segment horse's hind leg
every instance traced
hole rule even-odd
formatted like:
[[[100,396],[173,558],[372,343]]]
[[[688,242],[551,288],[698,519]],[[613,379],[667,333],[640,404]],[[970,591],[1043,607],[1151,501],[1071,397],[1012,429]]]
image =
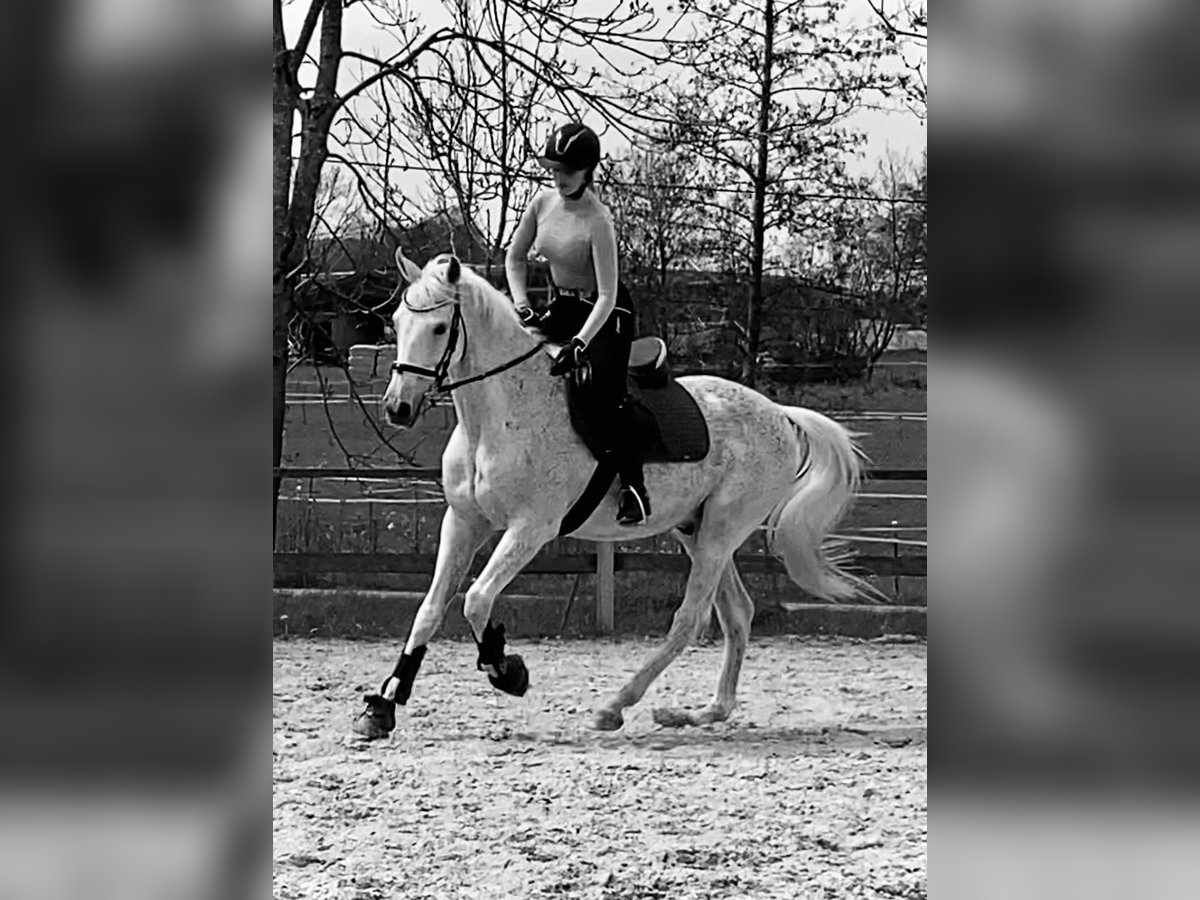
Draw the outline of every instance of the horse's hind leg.
[[[715,599],[715,607],[725,638],[723,663],[714,698],[710,704],[696,712],[666,708],[655,709],[653,715],[655,722],[666,727],[696,726],[727,720],[736,705],[736,691],[747,648],[754,606],[734,563],[731,559],[722,573]]]
[[[723,572],[732,555],[732,547],[715,554],[710,547],[704,550],[698,547],[693,553],[692,567],[688,579],[683,603],[677,611],[664,644],[618,693],[605,705],[596,711],[593,721],[593,728],[606,731],[615,730],[623,725],[622,710],[637,703],[652,683],[696,636],[710,611],[713,596]]]

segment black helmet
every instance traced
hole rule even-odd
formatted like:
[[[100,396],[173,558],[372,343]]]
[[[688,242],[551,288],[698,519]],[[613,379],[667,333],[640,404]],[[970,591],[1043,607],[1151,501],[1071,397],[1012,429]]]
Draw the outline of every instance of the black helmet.
[[[585,125],[576,122],[563,125],[550,135],[537,161],[547,168],[556,168],[556,164],[574,170],[590,170],[599,163],[601,154],[600,141],[594,131]]]

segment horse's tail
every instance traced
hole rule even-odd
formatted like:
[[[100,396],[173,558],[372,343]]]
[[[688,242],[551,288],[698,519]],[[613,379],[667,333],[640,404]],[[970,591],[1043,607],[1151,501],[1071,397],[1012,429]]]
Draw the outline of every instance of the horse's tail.
[[[880,593],[862,579],[842,569],[850,554],[844,544],[828,537],[849,506],[861,482],[864,454],[855,441],[856,435],[822,414],[798,407],[783,407],[783,412],[803,435],[805,450],[796,479],[788,496],[779,503],[767,519],[768,547],[784,563],[791,579],[811,594],[829,601],[849,600],[858,597],[880,598]]]

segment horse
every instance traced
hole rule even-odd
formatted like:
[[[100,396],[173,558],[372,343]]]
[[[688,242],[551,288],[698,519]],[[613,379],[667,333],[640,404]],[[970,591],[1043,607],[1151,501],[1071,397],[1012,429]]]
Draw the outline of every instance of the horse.
[[[479,649],[478,667],[498,689],[520,697],[528,686],[528,669],[519,654],[505,654],[503,624],[490,621],[495,599],[548,542],[558,536],[565,514],[584,490],[597,462],[571,424],[565,378],[550,376],[554,348],[535,330],[524,327],[509,298],[450,254],[437,255],[422,268],[396,252],[401,275],[408,285],[394,314],[397,356],[381,406],[390,425],[412,427],[431,393],[450,393],[458,419],[441,459],[445,503],[434,575],[416,614],[400,659],[378,694],[369,694],[353,728],[365,740],[386,737],[395,727],[396,704],[406,704],[427,647],[482,543],[497,531],[502,534],[484,567],[465,593],[464,613]],[[656,709],[653,720],[667,727],[697,726],[727,720],[735,708],[738,679],[747,648],[754,605],[733,561],[734,552],[765,520],[769,545],[795,583],[817,597],[836,602],[871,593],[869,584],[846,570],[828,537],[858,490],[865,458],[850,431],[816,411],[781,405],[740,384],[714,376],[694,375],[677,378],[702,409],[711,439],[708,455],[698,461],[645,465],[646,482],[653,500],[653,513],[638,526],[617,525],[615,491],[611,491],[572,537],[595,541],[637,540],[670,531],[691,558],[685,591],[664,642],[632,678],[593,713],[592,728],[609,732],[623,726],[623,710],[639,702],[650,685],[702,630],[714,605],[724,636],[723,662],[711,702],[697,709]]]

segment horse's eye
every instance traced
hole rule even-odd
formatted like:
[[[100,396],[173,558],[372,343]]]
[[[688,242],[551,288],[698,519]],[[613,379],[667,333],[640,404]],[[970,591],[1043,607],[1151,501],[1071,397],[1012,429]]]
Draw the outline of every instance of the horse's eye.
[[[434,335],[440,335],[445,333],[448,327],[443,323],[439,323],[432,328]]]

